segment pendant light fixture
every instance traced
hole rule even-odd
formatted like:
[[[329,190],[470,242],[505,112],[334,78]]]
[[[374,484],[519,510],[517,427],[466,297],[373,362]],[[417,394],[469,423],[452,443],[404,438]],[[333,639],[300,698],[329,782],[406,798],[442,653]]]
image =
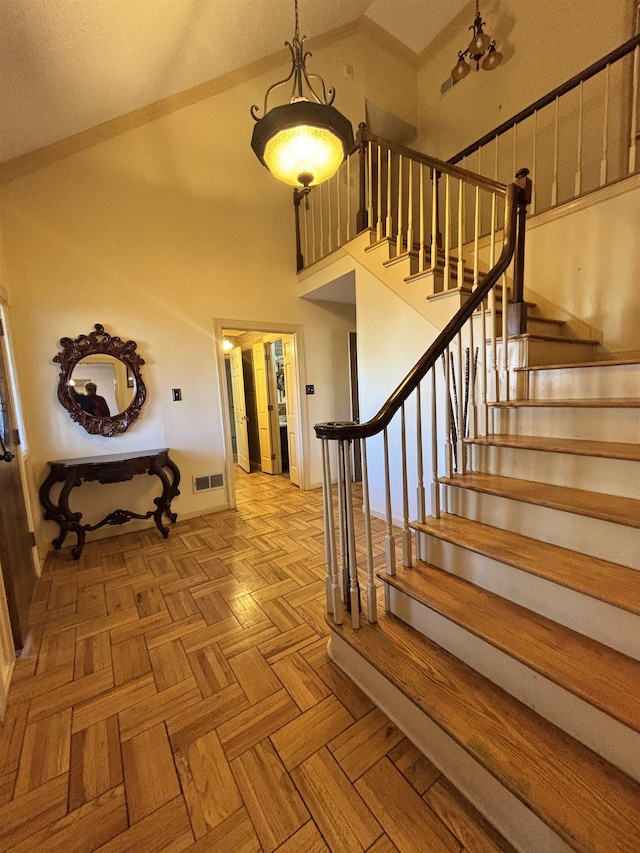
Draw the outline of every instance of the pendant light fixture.
[[[471,61],[475,61],[477,70],[481,69],[491,71],[501,64],[503,57],[501,53],[497,51],[495,42],[484,30],[485,23],[482,18],[479,9],[479,0],[476,0],[476,15],[473,24],[468,28],[474,32],[467,49],[458,53],[458,61],[451,74],[454,84],[468,75],[472,66],[465,61],[465,57],[469,57]]]
[[[303,52],[305,37],[299,38],[298,0],[295,0],[295,34],[292,42],[285,42],[291,54],[292,67],[288,76],[270,86],[265,94],[262,118],[258,117],[259,108],[254,104],[250,112],[256,123],[252,137],[251,146],[257,157],[274,176],[289,185],[306,191],[333,176],[353,144],[353,131],[350,121],[334,107],[335,90],[331,88],[327,91],[321,76],[307,72],[306,61],[311,54]],[[274,90],[293,80],[291,102],[267,109],[269,97]]]

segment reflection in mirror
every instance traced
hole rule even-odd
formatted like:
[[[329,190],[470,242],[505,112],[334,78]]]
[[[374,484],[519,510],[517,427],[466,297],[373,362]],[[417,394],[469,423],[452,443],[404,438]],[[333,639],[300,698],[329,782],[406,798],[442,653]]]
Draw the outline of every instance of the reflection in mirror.
[[[78,400],[77,404],[91,414],[98,416],[109,416],[125,412],[135,396],[135,383],[128,384],[127,367],[121,360],[109,355],[97,354],[81,358],[72,371],[70,383],[75,392],[88,398],[84,405]],[[90,406],[91,400],[95,400],[95,406]]]
[[[124,431],[138,416],[147,394],[140,371],[140,367],[145,361],[137,354],[135,341],[123,341],[118,337],[109,335],[99,323],[89,335],[80,335],[77,339],[62,338],[60,342],[63,348],[52,360],[61,364],[58,387],[58,398],[73,420],[79,423],[87,432],[108,437]]]

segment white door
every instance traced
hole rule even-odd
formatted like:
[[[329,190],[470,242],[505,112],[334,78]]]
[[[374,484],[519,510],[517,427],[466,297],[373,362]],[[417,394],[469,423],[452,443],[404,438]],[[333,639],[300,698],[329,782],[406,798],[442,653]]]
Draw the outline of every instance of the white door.
[[[237,457],[238,465],[250,474],[250,464],[248,434],[244,385],[242,357],[241,347],[237,346],[231,350],[230,355],[233,402],[233,415],[236,429]]]
[[[280,473],[277,469],[277,457],[274,444],[274,437],[272,427],[272,418],[273,406],[270,401],[265,346],[262,342],[253,345],[253,365],[259,440],[261,466],[263,473],[275,474]]]
[[[298,389],[296,380],[295,363],[295,344],[293,335],[282,335],[283,353],[283,363],[285,386],[287,421],[287,434],[289,458],[289,471],[291,483],[300,486],[301,482],[298,452],[298,445],[297,400]]]

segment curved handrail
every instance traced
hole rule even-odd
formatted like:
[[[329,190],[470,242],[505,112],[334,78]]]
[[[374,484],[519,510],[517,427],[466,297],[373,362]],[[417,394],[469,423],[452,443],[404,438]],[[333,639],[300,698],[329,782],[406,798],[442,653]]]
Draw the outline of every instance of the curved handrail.
[[[634,36],[606,55],[510,118],[456,154],[447,161],[449,165],[454,165],[529,117],[538,111],[554,102],[558,98],[566,94],[610,65],[633,51],[636,47],[640,46],[640,34]]]
[[[524,182],[508,184],[506,191],[504,233],[505,237],[501,254],[495,265],[486,275],[470,297],[454,316],[374,417],[362,424],[328,423],[318,424],[314,427],[317,438],[327,440],[351,440],[368,438],[382,431],[439,358],[480,304],[499,280],[508,267],[515,253],[518,235],[518,213],[527,204],[527,194]]]

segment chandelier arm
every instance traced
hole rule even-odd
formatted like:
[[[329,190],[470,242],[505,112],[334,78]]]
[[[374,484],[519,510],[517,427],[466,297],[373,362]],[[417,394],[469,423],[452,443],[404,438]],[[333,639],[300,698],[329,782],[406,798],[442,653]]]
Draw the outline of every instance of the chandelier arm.
[[[263,115],[265,115],[268,111],[267,107],[269,95],[276,89],[284,85],[291,80],[295,73],[296,69],[295,57],[293,47],[289,42],[285,42],[285,44],[289,49],[292,61],[292,66],[288,76],[279,81],[276,82],[268,87],[265,94],[263,108]],[[252,105],[250,112],[252,117],[257,121],[259,120],[259,116],[257,114],[260,108],[256,105]]]

